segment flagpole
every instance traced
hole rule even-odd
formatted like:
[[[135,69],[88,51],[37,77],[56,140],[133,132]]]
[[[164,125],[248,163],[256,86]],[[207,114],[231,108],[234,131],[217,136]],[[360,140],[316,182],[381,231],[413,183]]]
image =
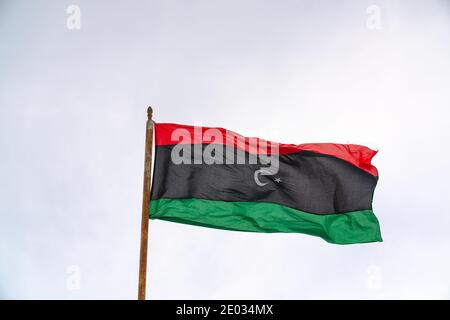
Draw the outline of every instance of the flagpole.
[[[148,107],[147,112],[146,134],[145,145],[144,179],[143,188],[142,213],[141,227],[140,250],[139,276],[138,291],[138,300],[145,300],[146,290],[147,259],[148,243],[149,214],[150,202],[151,178],[152,156],[153,134],[153,124],[152,115],[153,111],[151,107]]]

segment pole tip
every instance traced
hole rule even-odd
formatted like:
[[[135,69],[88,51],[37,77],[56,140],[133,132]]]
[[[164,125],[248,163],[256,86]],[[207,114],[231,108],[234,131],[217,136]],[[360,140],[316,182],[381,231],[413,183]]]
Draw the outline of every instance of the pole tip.
[[[147,116],[150,121],[152,118],[153,110],[151,106],[149,106],[147,110]]]

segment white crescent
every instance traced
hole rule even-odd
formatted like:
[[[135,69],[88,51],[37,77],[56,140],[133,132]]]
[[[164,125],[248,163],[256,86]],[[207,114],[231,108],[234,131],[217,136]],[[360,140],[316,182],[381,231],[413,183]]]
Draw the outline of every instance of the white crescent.
[[[264,186],[268,184],[268,182],[263,183],[263,182],[260,181],[259,176],[260,174],[267,175],[271,175],[271,172],[265,169],[260,169],[255,171],[254,176],[255,183],[259,186]]]

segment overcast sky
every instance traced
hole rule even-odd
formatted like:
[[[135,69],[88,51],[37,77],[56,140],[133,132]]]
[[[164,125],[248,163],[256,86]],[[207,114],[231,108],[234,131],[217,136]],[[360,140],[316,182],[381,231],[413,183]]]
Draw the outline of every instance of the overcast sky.
[[[0,0],[0,298],[136,299],[146,110],[152,104],[156,121],[221,126],[239,133],[287,143],[331,142],[364,144],[380,151],[373,161],[381,173],[374,199],[374,211],[380,221],[384,243],[341,246],[329,244],[319,238],[298,234],[258,234],[217,230],[160,221],[150,221],[148,298],[205,299],[419,298],[450,299],[450,148],[450,2],[444,0],[422,1],[344,1],[206,0],[196,1]],[[80,8],[80,26],[73,18]]]

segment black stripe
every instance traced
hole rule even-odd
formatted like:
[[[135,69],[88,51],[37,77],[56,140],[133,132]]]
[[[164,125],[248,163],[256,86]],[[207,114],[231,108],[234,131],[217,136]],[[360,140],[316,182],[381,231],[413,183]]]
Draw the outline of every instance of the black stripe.
[[[378,178],[340,159],[330,156],[304,151],[292,154],[279,156],[279,172],[273,176],[260,176],[261,182],[269,182],[264,186],[258,186],[254,179],[254,172],[261,168],[261,164],[225,164],[226,159],[225,151],[219,155],[223,160],[224,164],[193,164],[194,152],[192,148],[191,164],[174,164],[171,160],[171,153],[174,146],[156,146],[155,162],[152,191],[152,199],[168,198],[185,199],[192,198],[227,201],[247,201],[275,203],[307,212],[318,214],[341,213],[360,210],[371,209],[373,194]],[[234,158],[237,154],[234,149]],[[275,181],[279,178],[280,182]]]

